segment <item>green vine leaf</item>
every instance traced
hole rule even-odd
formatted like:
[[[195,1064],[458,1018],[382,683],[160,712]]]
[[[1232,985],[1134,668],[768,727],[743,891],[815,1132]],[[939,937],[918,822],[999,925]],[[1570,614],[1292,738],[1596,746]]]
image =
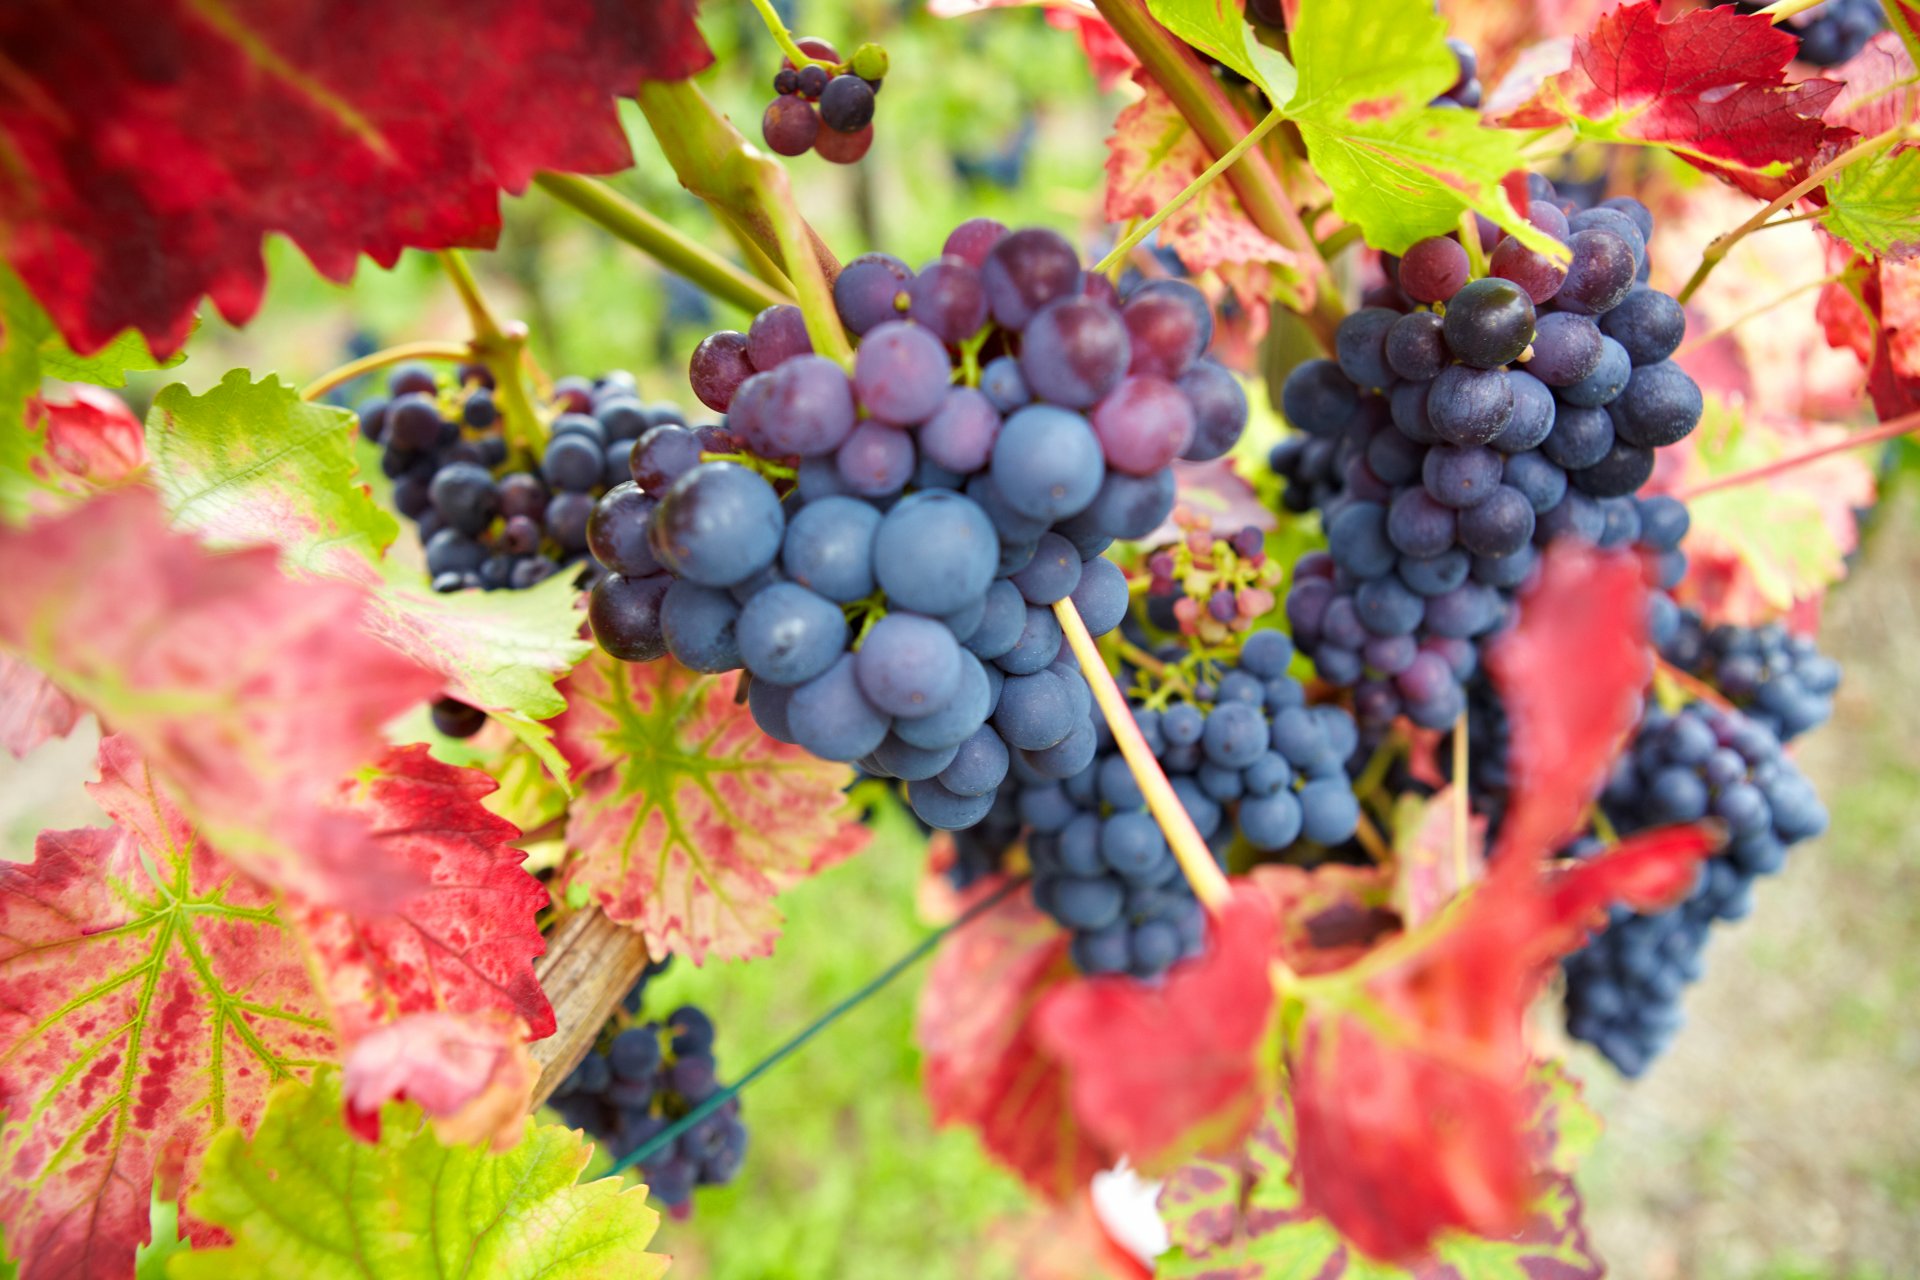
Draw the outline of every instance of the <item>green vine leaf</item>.
[[[318,1074],[310,1088],[288,1083],[275,1090],[253,1138],[234,1128],[219,1134],[206,1156],[200,1189],[187,1202],[195,1218],[225,1229],[233,1243],[178,1256],[169,1266],[173,1280],[338,1280],[342,1277],[522,1280],[618,1276],[631,1280],[659,1280],[669,1259],[645,1250],[659,1221],[642,1187],[624,1188],[616,1177],[577,1184],[593,1148],[559,1125],[535,1126],[517,1146],[495,1155],[480,1147],[443,1147],[410,1103],[383,1107],[380,1140],[368,1146],[344,1127],[339,1076],[331,1068]]]
[[[158,790],[144,762],[122,737],[101,743],[101,781],[89,789],[117,826],[41,834],[32,864],[0,864],[0,981],[9,993],[0,1017],[0,1091],[9,1112],[0,1136],[0,1215],[25,1277],[131,1276],[136,1247],[147,1238],[154,1181],[191,1180],[213,1133],[224,1125],[252,1126],[274,1083],[302,1075],[333,1056],[334,1040],[298,947],[268,890],[213,853]]]
[[[1869,256],[1908,257],[1920,249],[1920,151],[1908,149],[1880,155],[1848,167],[1833,175],[1826,184],[1827,210],[1823,223],[1827,230]]]
[[[1367,244],[1397,254],[1421,238],[1453,231],[1466,208],[1481,213],[1538,251],[1564,260],[1565,247],[1525,221],[1501,186],[1503,176],[1527,166],[1517,134],[1483,127],[1474,112],[1428,106],[1457,78],[1458,65],[1444,43],[1445,22],[1425,0],[1370,0],[1365,22],[1355,22],[1352,7],[1337,0],[1303,0],[1290,38],[1299,84],[1285,111],[1301,131],[1318,176],[1331,188],[1336,213],[1362,228]]]
[[[1257,84],[1272,102],[1282,102],[1294,93],[1297,79],[1294,67],[1282,53],[1259,42],[1244,15],[1241,0],[1148,0],[1148,7],[1154,18],[1180,39]]]
[[[311,573],[363,583],[374,595],[367,626],[379,638],[447,679],[447,693],[500,718],[559,775],[565,770],[547,729],[536,722],[556,716],[565,706],[553,683],[592,648],[582,636],[578,594],[564,574],[525,591],[434,593],[416,559],[390,552],[400,526],[374,499],[362,465],[352,413],[302,401],[296,390],[271,375],[256,383],[246,370],[235,370],[201,396],[175,385],[160,392],[147,424],[154,474],[174,520],[224,545],[271,543],[280,547],[289,564]]]
[[[610,917],[644,933],[651,953],[683,952],[696,964],[709,955],[741,959],[770,953],[782,919],[774,902],[779,891],[850,856],[871,837],[843,793],[854,777],[851,767],[827,762],[762,734],[737,695],[739,673],[704,677],[668,659],[630,666],[597,652],[568,678],[568,711],[557,723],[560,747],[573,766],[577,792],[566,835],[576,855],[568,870],[567,893],[584,885]]]

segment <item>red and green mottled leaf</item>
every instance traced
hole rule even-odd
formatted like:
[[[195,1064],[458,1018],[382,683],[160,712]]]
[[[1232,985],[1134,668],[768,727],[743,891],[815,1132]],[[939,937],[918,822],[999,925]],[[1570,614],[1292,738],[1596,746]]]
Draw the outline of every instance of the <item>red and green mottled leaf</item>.
[[[559,747],[571,764],[577,791],[566,833],[574,853],[566,883],[586,889],[610,917],[643,933],[653,954],[679,952],[698,964],[707,956],[742,958],[770,954],[782,920],[775,902],[779,891],[850,856],[864,846],[870,833],[856,821],[843,789],[853,780],[850,767],[823,761],[761,733],[737,694],[739,675],[703,676],[668,660],[630,666],[597,652],[566,681],[567,713],[556,723]]]
[[[341,805],[368,818],[381,861],[396,876],[426,888],[377,912],[352,913],[306,903],[291,903],[284,913],[309,948],[314,971],[342,1040],[350,1043],[406,1015],[433,1012],[462,1015],[507,1014],[524,1020],[534,1039],[554,1033],[554,1016],[532,965],[545,948],[534,917],[549,902],[546,889],[520,866],[526,855],[510,843],[520,832],[482,806],[497,784],[483,772],[438,762],[419,744],[394,749],[382,762],[340,785]]]
[[[0,653],[0,743],[16,758],[23,757],[45,741],[65,736],[72,731],[82,713],[80,706],[31,665]]]
[[[666,1256],[645,1252],[659,1221],[642,1188],[611,1178],[577,1184],[593,1147],[560,1125],[535,1126],[517,1146],[496,1154],[474,1145],[446,1146],[422,1123],[418,1107],[392,1102],[383,1111],[380,1142],[370,1148],[343,1127],[340,1078],[326,1070],[308,1087],[287,1085],[275,1090],[256,1134],[224,1131],[209,1150],[202,1186],[186,1202],[192,1214],[225,1230],[229,1243],[174,1257],[169,1268],[173,1280],[409,1280],[430,1275],[438,1280],[581,1280],[603,1277],[659,1280],[669,1264]]]
[[[1445,25],[1427,0],[1370,0],[1362,23],[1344,0],[1302,0],[1289,42],[1298,72],[1298,90],[1284,108],[1305,141],[1315,172],[1332,191],[1334,212],[1362,229],[1368,245],[1398,253],[1420,238],[1453,231],[1467,208],[1483,214],[1541,252],[1563,257],[1565,248],[1530,225],[1514,208],[1500,180],[1523,165],[1518,135],[1481,126],[1477,113],[1428,106],[1458,78],[1458,64],[1444,43]]]
[[[1520,623],[1489,652],[1488,665],[1510,715],[1513,795],[1499,838],[1495,865],[1534,864],[1551,854],[1578,826],[1627,734],[1638,721],[1641,697],[1651,675],[1652,653],[1647,633],[1645,573],[1636,555],[1600,552],[1566,543],[1548,551],[1543,574],[1519,601]]]
[[[631,163],[613,99],[645,79],[683,79],[712,60],[693,22],[693,0],[425,0],[397,8],[294,0],[239,9],[180,1],[98,3],[79,10],[55,0],[25,0],[0,12],[0,157],[0,240],[5,256],[77,350],[93,351],[125,328],[137,328],[164,354],[183,344],[202,293],[234,324],[250,319],[264,290],[263,236],[285,233],[329,279],[347,280],[362,252],[389,266],[404,247],[492,246],[499,230],[499,193],[522,190],[539,169],[608,173]],[[460,50],[458,75],[432,54]]]
[[[25,1277],[132,1276],[135,1248],[147,1238],[150,1200],[157,1180],[164,1194],[193,1179],[210,1137],[224,1124],[250,1128],[261,1114],[270,1086],[332,1057],[334,1042],[297,946],[268,892],[199,841],[125,738],[109,737],[100,746],[101,781],[90,790],[117,826],[41,834],[32,864],[0,864],[0,983],[9,994],[0,1013],[0,1219]]]
[[[1586,1236],[1570,1164],[1579,1154],[1558,1135],[1569,1126],[1584,1134],[1591,1120],[1562,1071],[1550,1064],[1536,1064],[1534,1091],[1539,1100],[1531,1132],[1541,1142],[1566,1147],[1567,1163],[1556,1163],[1535,1194],[1524,1226],[1512,1238],[1492,1240],[1456,1232],[1441,1236],[1430,1254],[1403,1267],[1375,1262],[1353,1249],[1326,1220],[1306,1209],[1291,1179],[1295,1146],[1290,1113],[1284,1105],[1273,1107],[1241,1150],[1229,1158],[1194,1161],[1175,1172],[1162,1188],[1159,1204],[1175,1247],[1160,1259],[1154,1275],[1162,1280],[1260,1280],[1277,1274],[1336,1280],[1597,1280],[1605,1270]]]
[[[1611,11],[1575,43],[1571,67],[1545,81],[1531,100],[1504,116],[1500,123],[1515,128],[1549,128],[1568,124],[1585,139],[1659,146],[1761,199],[1773,199],[1804,177],[1824,146],[1836,141],[1836,132],[1821,118],[1842,88],[1836,80],[1809,79],[1788,83],[1786,76],[1798,42],[1764,18],[1726,6],[1690,10],[1671,22],[1660,21],[1660,0],[1642,0]]]
[[[0,645],[30,662],[136,746],[202,833],[236,866],[319,901],[380,908],[408,887],[405,878],[379,866],[367,820],[328,803],[340,778],[384,753],[381,725],[438,691],[439,679],[363,633],[367,594],[358,587],[335,581],[294,581],[281,574],[272,550],[212,554],[193,538],[170,532],[150,491],[131,489],[99,497],[64,516],[0,535]]]
[[[82,383],[62,396],[38,399],[29,405],[29,415],[45,420],[46,468],[54,482],[74,481],[79,492],[117,483],[134,475],[147,464],[143,425],[119,397],[106,390]]]
[[[1242,884],[1220,913],[1210,917],[1206,953],[1176,966],[1162,983],[1149,985],[1124,976],[1083,978],[1056,988],[1039,1006],[1037,1027],[1041,1046],[1066,1066],[1075,1114],[1097,1139],[1152,1174],[1198,1151],[1222,1151],[1246,1135],[1272,1094],[1277,1063],[1274,992],[1268,964],[1277,943],[1273,900],[1251,885]]]
[[[1121,112],[1107,145],[1105,215],[1114,222],[1148,218],[1159,212],[1216,160],[1154,78],[1141,69],[1133,77],[1144,96]],[[1259,264],[1269,269],[1285,287],[1297,294],[1303,274],[1297,254],[1269,238],[1252,223],[1229,182],[1215,180],[1160,225],[1159,243],[1177,252],[1189,271],[1197,274],[1239,264]]]
[[[399,529],[395,519],[373,501],[356,457],[354,416],[343,409],[309,404],[271,375],[257,383],[238,369],[201,396],[179,385],[159,394],[149,423],[155,476],[175,520],[224,545],[275,544],[302,570],[366,584],[375,598],[366,620],[369,632],[444,677],[446,693],[501,718],[558,772],[565,770],[538,721],[556,716],[565,706],[553,683],[592,647],[582,636],[578,594],[563,574],[527,591],[433,593],[416,562],[385,556]]]
[[[1023,888],[944,942],[921,994],[915,1036],[924,1056],[923,1086],[937,1124],[964,1124],[976,1130],[988,1152],[1023,1178],[1032,1189],[1057,1203],[1081,1193],[1095,1174],[1112,1165],[1118,1153],[1089,1133],[1074,1114],[1066,1069],[1042,1046],[1038,1026],[1039,1011],[1051,993],[1076,980],[1064,931],[1032,905],[1030,890]],[[998,891],[1004,883],[996,878],[976,884],[967,897],[968,906]]]
[[[529,1098],[540,1072],[526,1051],[526,1027],[510,1015],[416,1012],[377,1029],[354,1045],[344,1065],[342,1080],[347,1126],[367,1142],[379,1141],[383,1106],[398,1099],[415,1103],[433,1120],[436,1134],[447,1145],[485,1142],[496,1152],[513,1146],[524,1134]]]
[[[1435,915],[1447,902],[1478,879],[1484,868],[1487,818],[1479,814],[1470,814],[1463,833],[1455,812],[1461,800],[1450,784],[1426,799],[1408,793],[1399,797],[1395,807],[1393,860],[1395,912],[1408,927],[1415,927]]]
[[[1751,625],[1770,620],[1820,596],[1846,575],[1845,557],[1858,543],[1857,511],[1875,502],[1876,480],[1868,460],[1859,453],[1838,453],[1754,483],[1742,484],[1690,499],[1689,572],[1681,597],[1713,619]],[[1701,427],[1674,451],[1669,482],[1680,490],[1761,466],[1785,457],[1846,440],[1850,429],[1832,424],[1764,420],[1710,394]]]

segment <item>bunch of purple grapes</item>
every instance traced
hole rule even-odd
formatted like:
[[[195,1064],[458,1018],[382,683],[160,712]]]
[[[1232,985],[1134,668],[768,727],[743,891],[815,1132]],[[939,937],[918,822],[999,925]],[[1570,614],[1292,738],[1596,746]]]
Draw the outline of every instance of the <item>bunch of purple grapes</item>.
[[[767,146],[780,155],[799,156],[812,149],[823,158],[837,164],[853,164],[863,157],[872,145],[876,95],[881,88],[888,62],[886,52],[876,44],[864,44],[844,64],[832,44],[811,36],[797,42],[803,53],[833,66],[812,62],[799,69],[786,57],[773,81],[776,96],[763,113],[762,130]]]
[[[626,1017],[616,1015],[600,1042],[556,1088],[552,1103],[566,1121],[606,1145],[614,1159],[621,1159],[645,1146],[719,1090],[712,1020],[693,1005],[677,1007],[664,1022],[636,1023],[646,982],[665,965],[651,966],[624,1000]],[[697,1185],[723,1185],[736,1177],[745,1156],[747,1136],[736,1094],[639,1165],[651,1195],[671,1209],[686,1205]]]
[[[1647,713],[1628,752],[1618,761],[1600,803],[1615,831],[1624,836],[1656,826],[1715,818],[1727,825],[1730,837],[1726,850],[1707,862],[1694,892],[1678,907],[1650,916],[1615,907],[1607,928],[1566,961],[1568,1032],[1596,1046],[1624,1075],[1637,1076],[1663,1051],[1683,1021],[1679,997],[1703,973],[1703,948],[1713,922],[1743,919],[1751,910],[1754,881],[1780,871],[1790,847],[1823,832],[1829,816],[1812,787],[1782,751],[1780,739],[1769,727],[1738,712],[1695,701],[1670,714],[1655,709]],[[1598,846],[1590,839],[1571,850],[1577,855]]]
[[[1283,388],[1283,409],[1300,435],[1275,448],[1271,464],[1288,481],[1290,506],[1317,505],[1330,542],[1327,554],[1302,559],[1286,606],[1294,637],[1327,682],[1353,690],[1361,722],[1380,725],[1403,713],[1421,727],[1444,728],[1466,707],[1462,683],[1477,669],[1479,645],[1510,621],[1512,602],[1537,562],[1536,548],[1565,535],[1607,547],[1644,542],[1665,553],[1685,531],[1685,510],[1669,500],[1636,500],[1653,471],[1655,449],[1681,440],[1697,426],[1704,404],[1697,384],[1670,358],[1684,336],[1685,316],[1676,300],[1644,285],[1652,217],[1640,202],[1624,197],[1570,213],[1544,177],[1531,175],[1528,220],[1571,252],[1565,265],[1485,225],[1489,274],[1471,279],[1468,252],[1450,236],[1419,241],[1397,262],[1393,293],[1346,318],[1337,334],[1337,360],[1311,360],[1292,371]]]
[[[1677,667],[1708,682],[1738,708],[1776,734],[1784,744],[1829,720],[1841,674],[1839,664],[1819,651],[1811,636],[1792,634],[1778,622],[1751,627],[1722,624],[1707,629],[1696,610],[1675,608],[1668,627],[1656,622],[1655,637],[1663,657]]]
[[[361,434],[382,446],[382,470],[393,482],[394,506],[416,524],[435,591],[527,589],[564,570],[592,571],[585,530],[599,495],[627,478],[632,443],[655,425],[685,422],[675,406],[639,402],[631,375],[617,371],[597,380],[564,377],[555,384],[550,438],[541,458],[511,457],[491,374],[481,364],[460,365],[453,384],[443,387],[426,365],[397,366],[389,378],[388,395],[367,401],[358,409]],[[446,697],[433,704],[435,728],[451,737],[470,737],[486,723],[484,711]]]
[[[716,459],[689,436],[672,451],[643,440],[632,456],[633,481],[604,496],[587,531],[592,550],[611,573],[594,587],[589,616],[601,647],[629,662],[671,655],[696,670],[750,672],[749,706],[764,732],[821,756],[906,782],[912,808],[931,827],[959,830],[983,819],[1015,763],[1049,779],[1073,777],[1095,754],[1090,691],[1067,646],[1052,606],[1069,597],[1094,635],[1117,626],[1129,606],[1125,575],[1101,554],[1114,540],[1143,537],[1166,518],[1174,503],[1173,459],[1218,457],[1239,437],[1248,408],[1237,380],[1204,356],[1214,323],[1203,295],[1180,281],[1146,283],[1121,301],[1058,234],[973,219],[950,235],[943,256],[918,272],[880,253],[850,262],[834,285],[839,318],[859,340],[851,372],[813,352],[801,312],[788,305],[762,311],[748,333],[720,332],[703,341],[691,360],[691,385],[745,452]]]

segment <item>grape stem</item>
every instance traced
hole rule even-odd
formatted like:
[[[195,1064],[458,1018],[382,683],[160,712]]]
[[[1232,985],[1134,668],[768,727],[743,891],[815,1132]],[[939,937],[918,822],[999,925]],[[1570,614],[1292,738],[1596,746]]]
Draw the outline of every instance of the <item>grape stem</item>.
[[[1714,478],[1673,494],[1684,503],[1708,494],[1765,480],[1836,454],[1892,440],[1920,429],[1920,410],[1891,419],[1872,429],[1854,434],[1843,440],[1820,446],[1746,470]]]
[[[1789,18],[1818,6],[1827,0],[1777,0],[1774,4],[1758,11],[1755,16],[1765,17],[1771,22],[1777,24]]]
[[[769,0],[751,0],[764,25],[796,70],[809,65],[817,65],[837,71],[837,65],[829,61],[810,56],[802,50]]]
[[[647,81],[636,91],[637,102],[682,184],[726,216],[775,260],[790,280],[815,352],[848,366],[853,352],[833,304],[831,284],[839,263],[796,211],[785,170],[771,157],[753,147],[690,81]]]
[[[463,361],[474,359],[476,353],[470,344],[438,341],[424,341],[398,345],[378,350],[329,371],[306,385],[301,392],[301,399],[313,402],[334,389],[373,371],[401,363],[418,360]]]
[[[1737,710],[1724,694],[1706,682],[1681,669],[1662,657],[1656,657],[1656,677],[1667,681],[1694,701],[1704,702],[1727,711]]]
[[[1487,271],[1487,258],[1480,239],[1477,216],[1474,210],[1468,209],[1462,212],[1459,222],[1459,241],[1468,254],[1471,277],[1477,279],[1485,276]]]
[[[715,297],[730,303],[751,315],[763,309],[792,301],[790,295],[763,282],[644,208],[628,200],[603,182],[576,175],[545,172],[536,175],[535,184],[555,199],[601,226],[615,237],[643,251]]]
[[[1206,169],[1150,217],[1132,228],[1123,239],[1091,269],[1093,274],[1105,274],[1119,263],[1173,214],[1177,212],[1243,156],[1285,118],[1282,110],[1275,108]]]
[[[1391,862],[1393,856],[1390,847],[1363,808],[1356,827],[1355,836],[1357,840],[1377,864],[1384,866]]]
[[[1856,143],[1809,173],[1807,177],[1761,209],[1737,227],[1714,239],[1703,252],[1701,261],[1675,299],[1685,304],[1700,287],[1711,272],[1739,241],[1768,224],[1773,215],[1789,208],[1822,185],[1832,176],[1857,161],[1889,147],[1920,136],[1920,125],[1904,124]]]
[[[1455,723],[1452,756],[1453,773],[1452,798],[1452,850],[1456,888],[1464,888],[1472,879],[1469,852],[1469,789],[1467,782],[1469,763],[1469,743],[1467,714],[1463,710]]]
[[[525,324],[498,322],[466,260],[457,250],[447,249],[436,254],[467,311],[474,333],[472,352],[495,377],[495,396],[500,405],[503,435],[510,450],[538,458],[547,441],[547,425],[535,406],[522,375],[528,334]]]
[[[1070,596],[1053,604],[1055,613],[1117,744],[1185,876],[1201,903],[1216,915],[1231,898],[1230,886],[1148,745]]]
[[[1167,31],[1151,15],[1144,0],[1093,0],[1095,7],[1171,99],[1195,133],[1215,156],[1225,155],[1250,128],[1247,120],[1190,46]],[[1294,254],[1294,264],[1314,287],[1314,305],[1302,318],[1325,352],[1333,351],[1333,334],[1345,312],[1327,267],[1285,187],[1262,149],[1250,148],[1226,174],[1254,226]]]

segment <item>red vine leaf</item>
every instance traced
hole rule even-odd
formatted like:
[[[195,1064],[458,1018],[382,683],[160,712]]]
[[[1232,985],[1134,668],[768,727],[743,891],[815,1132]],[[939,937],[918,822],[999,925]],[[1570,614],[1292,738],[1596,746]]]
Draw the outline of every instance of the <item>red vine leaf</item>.
[[[379,1141],[381,1106],[395,1100],[415,1102],[433,1119],[437,1137],[448,1147],[486,1141],[496,1153],[516,1144],[525,1130],[528,1099],[539,1074],[526,1050],[526,1027],[512,1016],[427,1012],[410,1014],[362,1038],[347,1057],[341,1081],[347,1127],[369,1143]]]
[[[367,595],[360,587],[329,581],[294,582],[279,572],[276,553],[263,549],[215,555],[189,537],[170,532],[151,491],[131,489],[98,497],[64,516],[0,534],[0,643],[32,663],[136,746],[200,831],[246,871],[319,902],[380,910],[411,889],[411,882],[377,857],[368,819],[330,804],[338,779],[385,752],[380,726],[438,692],[439,679],[362,632]]]
[[[78,383],[70,388],[67,399],[38,399],[28,402],[29,431],[36,429],[31,421],[36,415],[44,421],[46,436],[46,459],[57,472],[92,487],[116,483],[138,472],[147,462],[144,426],[118,396],[101,388]]]
[[[1838,80],[1810,79],[1789,83],[1785,77],[1799,42],[1761,16],[1742,13],[1730,6],[1695,9],[1663,23],[1660,0],[1641,0],[1612,11],[1575,42],[1571,67],[1545,81],[1531,99],[1498,121],[1514,128],[1548,128],[1568,124],[1589,139],[1656,145],[1764,200],[1779,196],[1801,178],[1836,133],[1822,118],[1842,88]]]
[[[1482,814],[1469,814],[1462,848],[1456,810],[1462,799],[1450,783],[1425,800],[1410,794],[1399,797],[1394,816],[1393,901],[1397,915],[1410,929],[1428,920],[1456,895],[1480,878],[1485,865],[1487,818]]]
[[[532,965],[545,948],[535,916],[548,902],[547,891],[521,865],[526,855],[509,843],[520,835],[514,825],[492,814],[480,802],[498,787],[486,773],[436,761],[422,744],[396,748],[376,767],[341,785],[342,807],[365,816],[388,873],[427,887],[379,912],[352,913],[304,902],[289,905],[286,918],[300,930],[313,959],[313,968],[343,1042],[354,1043],[384,1024],[415,1014],[504,1015],[524,1021],[533,1039],[553,1034],[555,1019]]]
[[[1308,869],[1282,864],[1257,866],[1249,877],[1273,903],[1279,926],[1277,957],[1298,975],[1307,976],[1335,971],[1353,963],[1400,929],[1400,919],[1392,907],[1393,884],[1389,869],[1377,866],[1359,867],[1330,863]]]
[[[1309,991],[1286,1050],[1298,1131],[1296,1174],[1304,1208],[1325,1217],[1368,1256],[1404,1263],[1422,1257],[1444,1229],[1498,1237],[1522,1230],[1539,1187],[1540,1154],[1529,1136],[1531,1104],[1522,1086],[1529,1062],[1523,1017],[1560,957],[1581,945],[1609,902],[1622,901],[1637,909],[1662,909],[1688,890],[1715,841],[1701,828],[1652,832],[1564,870],[1542,875],[1520,849],[1495,860],[1493,872],[1450,914],[1387,945],[1364,969],[1332,977]]]
[[[1040,1045],[1067,1067],[1074,1111],[1093,1136],[1152,1174],[1197,1151],[1225,1149],[1244,1137],[1266,1105],[1274,1088],[1274,988],[1268,965],[1275,948],[1274,902],[1256,887],[1242,883],[1220,913],[1210,916],[1207,952],[1175,967],[1161,983],[1149,985],[1123,976],[1086,978],[1057,987],[1039,1006],[1037,1023]]]
[[[0,864],[0,984],[9,992],[0,1013],[0,1216],[25,1278],[132,1277],[135,1248],[148,1237],[149,1203],[157,1181],[166,1196],[193,1177],[212,1133],[230,1123],[251,1130],[272,1085],[332,1058],[333,1042],[298,948],[276,911],[272,895],[198,840],[125,737],[108,737],[100,745],[101,780],[89,789],[116,826],[41,834],[31,864]]]
[[[641,665],[623,664],[596,650],[566,681],[567,712],[555,722],[558,745],[572,767],[577,790],[566,834],[575,855],[566,882],[586,888],[610,917],[643,933],[653,954],[682,951],[696,964],[709,955],[741,959],[770,953],[782,919],[774,902],[779,891],[850,856],[865,845],[871,833],[855,820],[844,794],[853,772],[761,734],[736,692],[740,675],[702,676],[668,659]]]
[[[925,1058],[922,1082],[937,1124],[965,1124],[977,1130],[986,1149],[1025,1180],[1032,1189],[1058,1203],[1082,1191],[1095,1174],[1112,1165],[1117,1153],[1082,1126],[1070,1101],[1067,1071],[1043,1046],[1038,1025],[1040,1010],[1050,994],[1075,980],[1065,933],[1032,905],[1029,889],[1023,888],[944,942],[920,997],[916,1036]],[[968,906],[1005,887],[997,876],[974,886],[967,898]]]
[[[1515,790],[1501,832],[1493,864],[1531,866],[1544,858],[1574,831],[1605,779],[1606,771],[1638,717],[1642,694],[1652,673],[1644,575],[1639,559],[1628,553],[1604,554],[1577,544],[1558,544],[1547,553],[1541,579],[1520,599],[1520,623],[1492,649],[1487,662],[1512,721],[1509,754]]]
[[[76,725],[81,714],[80,706],[31,665],[0,653],[0,743],[16,758],[23,757],[47,740],[65,737]]]
[[[119,1],[76,9],[57,0],[26,0],[0,13],[0,152],[0,240],[10,261],[76,351],[92,351],[131,325],[163,356],[182,345],[203,292],[235,324],[252,317],[264,289],[263,235],[285,233],[333,280],[346,280],[363,252],[390,266],[404,247],[492,246],[499,230],[498,193],[523,189],[538,169],[613,172],[631,161],[613,98],[647,79],[683,79],[712,61],[693,20],[695,0],[487,0],[345,7],[313,0],[231,9],[171,0],[152,6]],[[457,70],[432,55],[435,50],[460,50]]]

